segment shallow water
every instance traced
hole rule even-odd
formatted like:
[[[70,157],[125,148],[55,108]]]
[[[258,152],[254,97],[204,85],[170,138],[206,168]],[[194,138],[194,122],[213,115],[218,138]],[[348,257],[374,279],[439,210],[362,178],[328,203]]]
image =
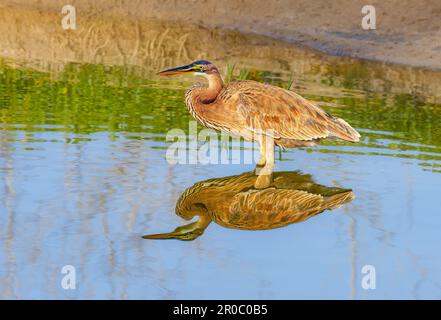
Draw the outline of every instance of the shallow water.
[[[176,201],[185,190],[200,181],[242,174],[253,170],[253,164],[204,165],[200,164],[172,165],[166,161],[167,131],[178,128],[188,131],[191,118],[183,102],[184,89],[191,84],[187,80],[144,78],[131,68],[86,64],[69,64],[61,72],[53,73],[13,67],[2,61],[0,70],[0,298],[120,298],[139,299],[210,298],[347,298],[370,299],[395,298],[441,298],[441,254],[439,249],[441,222],[439,199],[441,180],[441,105],[434,103],[430,96],[377,92],[364,82],[360,74],[350,74],[345,77],[329,73],[307,78],[294,74],[294,89],[335,115],[344,118],[362,134],[361,142],[356,144],[328,142],[314,148],[296,149],[278,153],[277,171],[298,171],[311,176],[314,182],[324,186],[352,189],[355,199],[331,211],[326,211],[303,222],[265,231],[247,231],[223,227],[213,222],[195,241],[141,239],[142,235],[170,231],[187,223],[175,214]],[[287,77],[264,70],[253,70],[246,77],[285,86]],[[61,285],[63,265],[73,265],[76,269],[76,290],[64,290]],[[361,268],[366,265],[374,265],[377,277],[375,290],[363,290]],[[252,144],[244,144],[243,154],[253,153]]]

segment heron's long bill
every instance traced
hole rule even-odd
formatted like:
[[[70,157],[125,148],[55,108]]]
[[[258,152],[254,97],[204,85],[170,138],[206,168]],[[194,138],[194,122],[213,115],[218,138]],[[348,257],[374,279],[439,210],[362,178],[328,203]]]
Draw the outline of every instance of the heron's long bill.
[[[168,232],[170,233],[155,234],[149,235],[145,235],[141,238],[148,239],[173,239],[178,238],[180,234],[179,234],[175,232]]]
[[[176,230],[172,232],[159,234],[145,235],[141,238],[148,239],[159,239],[163,240],[168,239],[174,239],[186,241],[190,241],[195,239],[203,234],[204,229],[193,229],[195,230],[176,231]]]
[[[195,239],[202,235],[205,229],[211,221],[205,221],[203,218],[201,222],[201,220],[176,228],[174,231],[166,233],[146,235],[141,238],[148,239],[175,239],[187,241]]]
[[[162,76],[165,76],[178,74],[182,74],[186,73],[187,74],[195,72],[193,68],[194,64],[189,64],[187,65],[186,65],[174,68],[164,70],[159,72],[158,74]]]

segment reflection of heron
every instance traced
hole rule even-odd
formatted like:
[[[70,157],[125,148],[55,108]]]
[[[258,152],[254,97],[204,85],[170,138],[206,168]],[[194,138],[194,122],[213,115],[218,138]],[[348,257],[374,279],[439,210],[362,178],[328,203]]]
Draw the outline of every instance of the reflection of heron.
[[[181,67],[161,71],[159,75],[187,74],[204,75],[208,80],[208,87],[200,86],[194,86],[186,92],[185,100],[191,114],[204,126],[218,130],[223,130],[251,141],[258,141],[260,148],[261,157],[258,163],[259,171],[259,177],[256,181],[256,187],[267,184],[274,165],[274,146],[291,147],[312,146],[325,138],[337,138],[353,142],[359,141],[360,135],[347,123],[343,120],[332,116],[294,92],[277,87],[252,81],[236,81],[225,86],[217,68],[211,63],[203,59]]]
[[[168,233],[144,236],[148,239],[169,239],[192,240],[200,236],[212,221],[227,228],[231,228],[251,230],[260,230],[271,229],[286,226],[290,224],[304,221],[326,210],[332,210],[345,203],[350,202],[354,197],[352,190],[333,187],[326,187],[315,183],[310,176],[296,172],[276,172],[272,183],[265,189],[255,189],[254,184],[258,177],[253,173],[246,173],[236,176],[212,179],[200,182],[185,190],[177,202],[176,209],[176,214],[187,220],[191,219],[195,216],[200,216],[198,221],[177,228],[172,232]]]

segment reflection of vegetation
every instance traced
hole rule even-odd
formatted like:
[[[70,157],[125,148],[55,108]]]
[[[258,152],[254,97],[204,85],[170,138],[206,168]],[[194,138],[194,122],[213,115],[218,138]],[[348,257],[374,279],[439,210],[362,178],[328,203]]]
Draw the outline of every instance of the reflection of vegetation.
[[[0,72],[0,123],[15,125],[24,125],[24,130],[36,131],[41,130],[50,130],[71,131],[77,133],[87,133],[97,131],[112,131],[146,132],[158,134],[163,134],[170,128],[177,127],[185,129],[188,125],[189,115],[182,102],[183,90],[161,89],[156,89],[145,86],[146,81],[121,67],[107,67],[100,65],[70,65],[58,78],[52,79],[50,75],[34,71],[14,69],[3,66]],[[42,127],[36,127],[36,125],[47,125]]]
[[[365,133],[364,136],[370,138],[369,143],[373,143],[379,139],[385,138],[384,135],[377,135],[379,131],[391,132],[395,135],[388,135],[387,139],[398,140],[402,142],[415,143],[434,146],[441,147],[441,133],[438,128],[441,120],[441,107],[434,104],[428,104],[422,105],[410,96],[396,96],[391,99],[387,97],[379,96],[372,96],[368,98],[345,97],[335,99],[335,104],[345,106],[331,110],[334,114],[347,120],[356,127],[366,129],[377,131],[377,133]]]
[[[100,65],[67,65],[64,71],[56,76],[47,73],[26,69],[15,69],[0,63],[0,121],[3,130],[44,131],[65,131],[83,134],[100,131],[115,132],[132,132],[129,138],[135,138],[143,134],[153,134],[152,139],[163,141],[168,130],[176,127],[188,131],[188,122],[191,118],[183,102],[184,89],[179,82],[165,88],[159,83],[147,80],[137,75],[136,71],[126,67],[111,67]],[[346,89],[331,87],[322,85],[316,94],[312,89],[299,93],[320,104],[334,115],[342,117],[362,132],[362,141],[358,144],[337,150],[321,149],[320,152],[343,152],[367,154],[385,154],[424,160],[426,168],[432,164],[429,160],[439,161],[441,150],[441,105],[427,102],[422,95],[388,95],[350,89],[359,77],[364,78],[363,66],[349,70],[346,74],[352,75],[353,79],[346,80]],[[260,70],[237,70],[233,64],[227,68],[226,80],[251,79],[285,87],[292,86],[294,76],[284,80],[282,75]],[[335,82],[338,75],[331,73],[328,78]],[[337,143],[331,141],[326,143],[327,148]],[[325,95],[320,92],[324,87],[327,91]]]
[[[326,73],[326,77],[323,82],[331,85],[335,85],[339,84],[346,88],[350,89],[361,88],[367,89],[366,87],[367,81],[370,75],[369,71],[369,67],[365,65],[365,62],[361,61],[359,63],[340,65],[330,65]]]

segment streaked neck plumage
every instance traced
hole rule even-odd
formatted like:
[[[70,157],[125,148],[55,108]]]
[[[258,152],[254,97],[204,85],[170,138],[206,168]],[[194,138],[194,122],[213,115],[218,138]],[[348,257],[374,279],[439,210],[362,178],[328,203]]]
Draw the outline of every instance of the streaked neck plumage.
[[[209,74],[201,73],[198,75],[203,75],[208,81],[208,87],[202,86],[193,87],[191,90],[191,94],[193,102],[197,102],[205,104],[209,104],[214,101],[221,91],[224,85],[221,77],[218,72]]]
[[[218,72],[210,74],[200,74],[207,78],[208,82],[208,87],[199,85],[194,86],[187,91],[185,97],[185,102],[187,106],[189,111],[195,119],[205,126],[211,128],[212,128],[211,122],[204,114],[204,110],[207,110],[207,108],[212,108],[216,103],[216,99],[222,90],[224,85],[222,79]]]

